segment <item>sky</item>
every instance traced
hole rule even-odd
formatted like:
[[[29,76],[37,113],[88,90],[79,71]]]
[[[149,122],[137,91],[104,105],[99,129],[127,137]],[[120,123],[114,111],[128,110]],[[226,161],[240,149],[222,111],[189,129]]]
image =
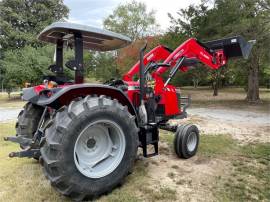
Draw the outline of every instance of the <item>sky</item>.
[[[72,22],[82,24],[89,25],[101,28],[103,20],[110,14],[111,14],[116,7],[120,4],[123,4],[132,0],[64,0],[64,3],[69,7],[70,11],[69,18],[68,20]],[[136,0],[146,4],[148,11],[152,10],[156,10],[156,18],[157,22],[160,26],[161,30],[166,30],[170,25],[169,19],[167,13],[170,13],[176,16],[176,13],[179,9],[184,8],[191,4],[196,4],[200,2],[200,0]]]

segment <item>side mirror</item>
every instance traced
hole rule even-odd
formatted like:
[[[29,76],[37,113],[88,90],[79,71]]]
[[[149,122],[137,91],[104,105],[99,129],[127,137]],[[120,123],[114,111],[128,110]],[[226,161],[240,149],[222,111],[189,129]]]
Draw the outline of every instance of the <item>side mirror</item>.
[[[65,65],[65,66],[71,70],[76,71],[78,69],[77,64],[75,60],[70,60],[66,62]]]
[[[49,66],[48,69],[54,73],[59,73],[63,72],[63,68],[56,65],[57,64],[53,64]]]

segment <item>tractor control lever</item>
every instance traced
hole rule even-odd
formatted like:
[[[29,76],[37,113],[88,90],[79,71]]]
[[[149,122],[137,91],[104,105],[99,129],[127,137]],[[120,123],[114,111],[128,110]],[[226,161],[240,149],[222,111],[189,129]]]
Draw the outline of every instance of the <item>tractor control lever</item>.
[[[177,72],[177,71],[181,66],[183,63],[185,59],[185,57],[181,57],[177,62],[173,69],[171,71],[167,80],[164,85],[165,88],[167,85]]]
[[[79,66],[75,60],[70,60],[66,62],[65,66],[71,70],[74,71],[78,70]]]
[[[147,65],[147,67],[145,69],[144,74],[145,74],[151,70],[156,69],[162,66],[163,67],[170,67],[170,64],[166,63],[157,63],[153,61],[152,62],[151,61],[149,65]]]

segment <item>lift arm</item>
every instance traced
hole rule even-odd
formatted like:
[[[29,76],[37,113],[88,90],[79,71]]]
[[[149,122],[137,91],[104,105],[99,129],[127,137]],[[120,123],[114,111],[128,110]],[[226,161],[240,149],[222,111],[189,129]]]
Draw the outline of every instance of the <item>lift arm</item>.
[[[210,52],[211,50],[205,47],[198,43],[196,39],[192,38],[182,43],[178,48],[173,51],[169,57],[165,59],[164,63],[170,64],[170,67],[176,66],[175,65],[180,58],[185,57],[187,60],[190,59],[199,61],[206,65],[212,69],[217,69],[226,64],[227,63],[227,59],[222,49],[216,51]],[[162,66],[157,69],[154,73],[160,75],[167,71],[168,67]],[[179,69],[183,71],[187,71],[187,66],[182,65]]]
[[[229,38],[216,40],[204,43],[202,43],[193,38],[189,39],[183,43],[176,49],[165,59],[164,64],[170,64],[170,68],[174,67],[179,59],[185,57],[186,62],[183,60],[183,65],[179,69],[183,71],[187,71],[187,67],[189,66],[188,62],[196,61],[200,62],[204,64],[212,69],[217,69],[225,65],[228,59],[237,57],[241,57],[248,58],[249,55],[252,48],[253,44],[244,40],[242,36],[231,37]],[[160,75],[164,73],[168,68],[168,66],[160,66],[152,75]]]
[[[149,64],[151,62],[157,62],[161,60],[163,61],[164,60],[171,54],[172,50],[164,46],[160,45],[153,49],[144,56],[143,62],[145,66]],[[140,65],[140,61],[139,61],[123,76],[123,80],[126,81],[132,81],[133,76],[134,76],[139,73]]]

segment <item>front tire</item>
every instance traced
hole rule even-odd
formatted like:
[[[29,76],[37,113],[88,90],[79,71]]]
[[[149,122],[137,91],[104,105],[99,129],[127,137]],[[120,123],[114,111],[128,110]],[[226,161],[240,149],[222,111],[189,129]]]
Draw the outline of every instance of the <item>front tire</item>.
[[[131,171],[136,157],[138,144],[138,130],[136,126],[134,117],[128,112],[127,108],[123,106],[116,100],[112,100],[104,96],[96,97],[89,96],[79,101],[74,101],[67,107],[62,108],[56,115],[51,126],[48,127],[45,132],[45,138],[41,143],[41,150],[42,160],[44,167],[44,172],[54,188],[64,195],[70,197],[75,200],[82,200],[85,198],[95,198],[102,194],[110,192],[113,188],[121,184],[126,175]]]
[[[183,158],[186,159],[190,158],[196,154],[198,148],[199,142],[199,131],[197,127],[194,125],[189,124],[185,125],[182,125],[178,127],[176,133],[175,132],[174,144],[174,148],[175,152],[179,158]]]

